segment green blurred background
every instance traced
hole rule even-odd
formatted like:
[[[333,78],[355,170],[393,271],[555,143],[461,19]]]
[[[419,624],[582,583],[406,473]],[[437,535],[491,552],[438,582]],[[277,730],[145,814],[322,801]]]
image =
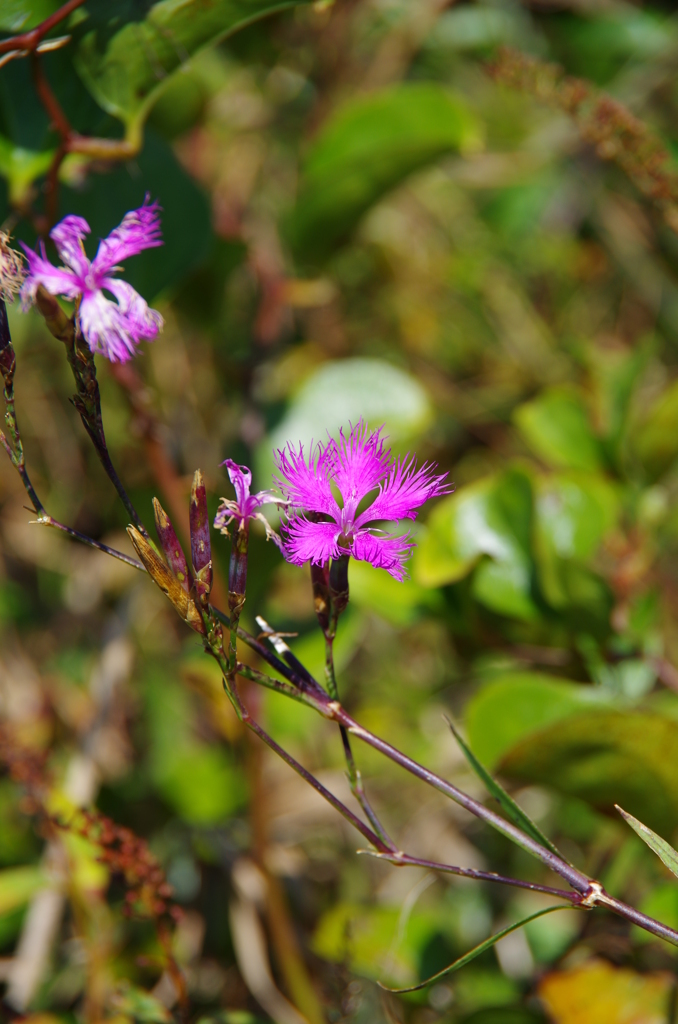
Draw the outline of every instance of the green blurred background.
[[[87,1],[66,26],[71,42],[40,60],[62,107],[79,133],[144,139],[137,157],[115,165],[69,156],[60,169],[59,216],[79,212],[92,224],[92,246],[149,192],[162,203],[165,245],[131,260],[124,276],[164,314],[165,333],[141,349],[130,377],[98,361],[106,429],[114,461],[146,523],[156,494],[185,538],[190,479],[198,466],[205,473],[212,511],[231,488],[219,464],[227,456],[253,467],[256,487],[269,487],[274,447],[312,439],[362,416],[375,428],[385,422],[394,450],[437,460],[456,483],[456,493],[423,510],[408,582],[352,562],[350,608],[341,621],[337,653],[341,697],[358,720],[475,795],[482,793],[445,725],[445,713],[461,722],[476,753],[577,866],[600,879],[611,893],[678,928],[678,885],[612,810],[616,802],[674,843],[678,832],[678,374],[678,240],[665,213],[674,193],[653,200],[609,147],[595,146],[554,98],[502,84],[488,69],[500,44],[554,62],[622,102],[673,150],[678,144],[678,23],[671,4],[585,0],[337,0],[333,3]],[[173,940],[190,989],[190,1019],[230,1024],[350,1022],[354,1024],[530,1024],[658,1024],[675,1020],[673,949],[602,912],[547,916],[431,989],[403,999],[387,996],[374,983],[411,984],[437,971],[497,928],[546,904],[537,896],[382,864],[354,854],[362,840],[285,766],[242,732],[223,694],[219,672],[146,577],[32,524],[18,477],[0,458],[0,713],[28,750],[50,752],[52,801],[87,799],[150,842],[184,911]],[[26,1000],[40,1020],[168,1021],[176,1003],[152,926],[121,915],[122,890],[84,840],[70,842],[65,895],[41,961],[25,949],[30,916],[45,890],[48,855],[14,781],[0,778],[0,972],[16,1002],[16,960],[35,968]],[[17,354],[17,407],[35,487],[52,516],[128,552],[125,515],[68,400],[73,388],[63,351],[36,314],[21,315],[15,303],[9,315]],[[555,883],[528,856],[366,748],[356,751],[369,794],[399,845],[413,855]],[[44,208],[43,179],[58,141],[34,92],[28,59],[0,67],[0,208],[15,236],[33,244]],[[254,528],[245,625],[263,613],[313,671],[322,673],[323,641],[314,619],[308,570],[286,565]],[[310,711],[275,695],[247,690],[248,701],[279,742],[350,803],[338,734]],[[0,27],[5,35],[32,27],[57,8],[48,0],[3,0]],[[217,535],[213,545],[223,593],[229,542]]]

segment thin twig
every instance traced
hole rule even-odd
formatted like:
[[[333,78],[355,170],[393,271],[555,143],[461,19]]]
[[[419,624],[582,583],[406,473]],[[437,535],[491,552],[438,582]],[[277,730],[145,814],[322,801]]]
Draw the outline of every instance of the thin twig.
[[[0,41],[0,53],[6,53],[13,50],[24,50],[30,52],[35,51],[42,41],[44,37],[53,28],[68,17],[71,13],[84,4],[86,0],[69,0],[65,4],[32,30],[8,38]]]

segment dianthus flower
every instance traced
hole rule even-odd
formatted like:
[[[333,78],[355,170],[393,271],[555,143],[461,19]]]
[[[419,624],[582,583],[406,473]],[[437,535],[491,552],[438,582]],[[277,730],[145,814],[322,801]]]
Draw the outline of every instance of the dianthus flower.
[[[288,503],[271,491],[264,490],[250,495],[252,475],[248,467],[236,463],[229,458],[220,464],[225,466],[236,494],[235,500],[222,498],[214,521],[214,528],[227,535],[229,523],[236,521],[238,529],[252,519],[256,519],[263,523],[268,539],[273,539],[277,545],[281,545],[280,539],[259,509],[266,504],[276,504],[283,507]]]
[[[447,493],[451,489],[445,481],[447,474],[435,475],[435,464],[425,464],[417,469],[415,459],[408,456],[393,461],[381,435],[384,427],[370,433],[362,420],[346,434],[341,429],[338,442],[331,439],[324,445],[311,446],[307,461],[301,444],[298,451],[291,445],[277,452],[278,482],[285,496],[296,511],[284,529],[284,554],[288,561],[301,565],[305,563],[322,564],[346,554],[386,570],[400,582],[405,578],[404,563],[415,546],[408,533],[398,536],[389,535],[371,525],[377,522],[416,518],[418,508],[429,498]],[[377,493],[371,505],[358,515],[359,504],[375,489]],[[341,508],[334,495],[333,486],[338,490],[343,503]]]
[[[93,352],[100,352],[112,362],[129,360],[135,354],[136,346],[142,339],[151,340],[163,326],[163,318],[127,283],[110,275],[121,269],[118,265],[121,261],[146,249],[161,245],[158,203],[149,204],[147,198],[141,208],[127,213],[118,227],[100,242],[95,258],[91,261],[86,257],[82,239],[91,232],[88,224],[81,216],[68,215],[51,230],[50,235],[65,266],[55,267],[47,260],[44,245],[40,242],[40,252],[36,252],[22,244],[28,261],[28,275],[21,289],[21,298],[24,312],[34,303],[38,286],[42,285],[52,295],[61,295],[72,300],[81,297],[78,314],[82,334]],[[108,299],[103,291],[111,293],[116,301]]]

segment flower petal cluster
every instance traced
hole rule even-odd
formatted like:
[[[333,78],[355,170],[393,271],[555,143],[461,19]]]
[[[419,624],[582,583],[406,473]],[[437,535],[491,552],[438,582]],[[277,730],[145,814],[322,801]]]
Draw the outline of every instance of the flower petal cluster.
[[[277,452],[278,484],[295,511],[284,529],[284,553],[287,560],[300,565],[305,563],[322,564],[346,554],[385,570],[401,582],[405,577],[405,563],[415,545],[408,533],[393,537],[372,525],[381,521],[414,520],[421,505],[431,497],[449,493],[451,487],[446,482],[447,474],[437,475],[434,464],[427,463],[418,468],[413,457],[393,459],[382,435],[383,427],[371,432],[361,420],[347,434],[341,429],[338,442],[331,438],[326,444],[312,445],[307,458],[302,445],[297,449],[291,444]],[[369,506],[358,514],[360,503],[375,489],[377,494]],[[342,498],[341,508],[335,496],[335,487]]]
[[[251,495],[250,490],[252,475],[248,467],[236,463],[230,458],[220,464],[225,466],[236,495],[235,500],[222,498],[214,521],[214,528],[227,535],[229,525],[235,520],[238,529],[245,527],[251,519],[258,519],[265,526],[267,537],[281,547],[280,539],[259,509],[266,504],[287,505],[285,501],[271,491],[264,490]]]
[[[91,262],[84,252],[83,240],[90,231],[89,224],[81,217],[69,214],[49,232],[64,266],[54,267],[46,257],[44,244],[40,242],[40,251],[36,252],[22,244],[28,261],[28,275],[20,291],[24,312],[33,304],[39,284],[53,295],[60,295],[72,300],[81,297],[78,315],[82,332],[91,350],[102,354],[112,362],[124,362],[133,357],[140,340],[152,340],[163,326],[163,318],[127,283],[111,275],[120,270],[121,261],[140,252],[163,244],[160,237],[159,204],[148,202],[148,195],[141,207],[126,214],[119,226],[100,242],[96,255]],[[104,292],[110,293],[116,301],[108,298]]]

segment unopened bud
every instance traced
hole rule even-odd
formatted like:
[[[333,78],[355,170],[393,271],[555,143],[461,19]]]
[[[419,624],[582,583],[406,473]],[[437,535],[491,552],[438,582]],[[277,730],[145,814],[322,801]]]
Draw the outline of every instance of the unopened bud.
[[[157,499],[153,498],[156,528],[161,546],[166,557],[170,568],[177,579],[188,594],[190,587],[189,576],[185,556],[170,520]]]
[[[186,591],[167,565],[140,532],[130,525],[127,532],[138,555],[151,577],[159,588],[165,593],[183,620],[193,629],[202,634],[206,632],[200,613],[193,599]]]
[[[196,592],[200,598],[206,597],[210,592],[212,585],[212,575],[210,529],[207,505],[206,489],[202,472],[198,469],[194,475],[192,486],[189,513],[190,523],[192,563],[194,571]]]

